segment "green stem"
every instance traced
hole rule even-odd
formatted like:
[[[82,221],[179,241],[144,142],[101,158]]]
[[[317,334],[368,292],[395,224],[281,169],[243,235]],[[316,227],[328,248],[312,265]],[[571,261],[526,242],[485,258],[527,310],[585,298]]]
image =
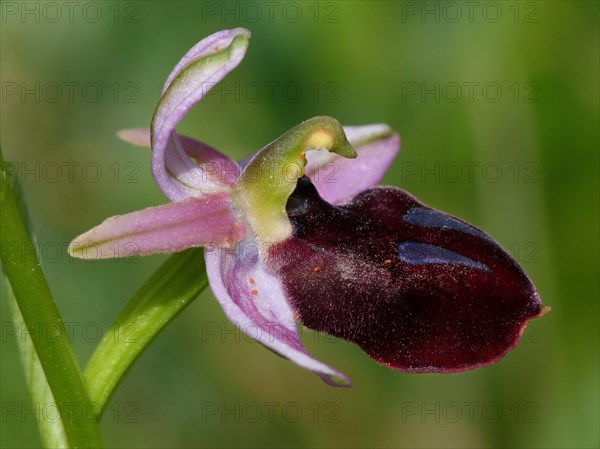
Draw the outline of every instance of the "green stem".
[[[32,340],[29,335],[25,335],[24,338],[16,338],[18,345],[29,394],[33,402],[40,405],[43,410],[53,409],[56,403],[34,347]],[[50,448],[66,448],[70,446],[65,433],[61,419],[47,419],[47,416],[42,416],[37,422],[40,435],[45,447]],[[7,296],[14,324],[17,329],[23,329],[25,325],[9,282],[4,282],[4,290]]]
[[[91,404],[86,390],[82,374],[68,340],[68,336],[40,265],[34,244],[30,236],[27,217],[20,204],[18,184],[16,177],[8,172],[10,166],[5,164],[0,150],[1,173],[0,178],[0,217],[2,226],[1,237],[3,270],[14,292],[21,315],[29,333],[43,371],[60,414],[65,434],[70,447],[85,448],[98,448],[102,447],[97,421],[98,410],[95,404]]]
[[[208,282],[206,274],[202,249],[195,248],[171,256],[136,293],[119,315],[94,352],[84,372],[91,399],[103,409],[111,395],[131,365],[157,334],[207,286]]]

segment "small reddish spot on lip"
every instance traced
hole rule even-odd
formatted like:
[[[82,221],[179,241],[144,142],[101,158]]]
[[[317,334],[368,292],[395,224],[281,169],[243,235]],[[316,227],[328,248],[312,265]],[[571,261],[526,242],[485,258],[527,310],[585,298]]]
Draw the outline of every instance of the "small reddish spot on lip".
[[[392,262],[392,260],[391,259],[387,259],[383,262],[386,264],[391,264]]]
[[[255,284],[255,282],[254,278],[250,277],[252,278],[249,278],[249,283],[251,284]]]
[[[258,295],[258,291],[256,290],[251,290],[251,294],[255,296]]]
[[[315,273],[319,272],[321,269],[321,267],[320,266],[317,266],[313,267],[312,271]]]

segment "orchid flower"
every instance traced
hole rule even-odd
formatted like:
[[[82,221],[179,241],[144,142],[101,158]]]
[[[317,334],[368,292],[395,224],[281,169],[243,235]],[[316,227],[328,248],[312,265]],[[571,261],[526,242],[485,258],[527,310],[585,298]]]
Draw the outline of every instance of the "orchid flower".
[[[243,60],[251,32],[241,28],[217,32],[198,43],[180,60],[167,79],[150,128],[120,131],[120,137],[134,144],[152,147],[152,173],[158,186],[171,202],[165,205],[110,218],[72,241],[69,252],[76,257],[91,259],[180,251],[189,247],[204,247],[209,285],[228,318],[244,332],[273,351],[322,377],[329,385],[350,386],[348,377],[310,356],[300,341],[297,320],[307,327],[357,344],[374,360],[393,369],[411,372],[455,372],[493,364],[515,346],[529,319],[545,313],[535,287],[517,263],[487,234],[466,222],[426,206],[406,192],[395,187],[376,187],[399,150],[399,135],[383,124],[347,128],[331,117],[314,117],[295,127],[239,164],[211,147],[176,133],[175,128],[191,107]]]

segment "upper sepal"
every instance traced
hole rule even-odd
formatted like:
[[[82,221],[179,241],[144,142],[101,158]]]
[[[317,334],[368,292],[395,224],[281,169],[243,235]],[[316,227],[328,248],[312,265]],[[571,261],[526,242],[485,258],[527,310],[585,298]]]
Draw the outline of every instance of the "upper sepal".
[[[162,96],[153,117],[151,129],[152,151],[152,173],[157,184],[166,196],[173,201],[178,201],[197,194],[199,191],[218,190],[222,187],[217,183],[206,182],[206,172],[190,157],[186,144],[178,134],[174,132],[177,125],[187,113],[189,109],[240,63],[244,56],[249,42],[250,32],[242,27],[230,30],[224,30],[207,37],[194,46],[179,62],[166,81]]]
[[[398,370],[418,372],[452,372],[470,369],[494,363],[516,344],[528,320],[541,314],[543,309],[535,288],[518,264],[487,234],[466,222],[426,206],[404,191],[392,187],[378,188],[361,193],[344,206],[333,206],[322,200],[308,179],[304,178],[288,201],[287,211],[294,229],[293,236],[269,249],[268,264],[282,279],[286,295],[304,325],[356,343],[378,362]]]

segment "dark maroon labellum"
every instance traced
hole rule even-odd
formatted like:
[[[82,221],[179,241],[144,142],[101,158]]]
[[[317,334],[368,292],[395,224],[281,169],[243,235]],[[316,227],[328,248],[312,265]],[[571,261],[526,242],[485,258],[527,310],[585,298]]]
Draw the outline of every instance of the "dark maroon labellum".
[[[287,296],[300,321],[306,326],[358,344],[367,354],[380,363],[399,370],[418,372],[455,372],[487,365],[495,362],[515,346],[528,320],[541,314],[542,306],[534,286],[520,267],[493,239],[468,223],[423,205],[408,193],[393,187],[378,188],[362,192],[346,205],[334,206],[322,200],[308,178],[302,178],[287,204],[287,212],[294,230],[294,236],[270,247],[268,264],[282,279]]]

